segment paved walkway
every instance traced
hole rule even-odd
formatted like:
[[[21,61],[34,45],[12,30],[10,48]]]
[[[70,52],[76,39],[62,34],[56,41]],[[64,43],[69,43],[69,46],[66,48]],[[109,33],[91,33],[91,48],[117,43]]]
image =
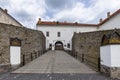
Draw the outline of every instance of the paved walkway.
[[[2,73],[4,74],[0,74],[0,80],[117,80],[119,79],[115,79],[105,76],[106,75],[96,74],[56,74],[58,73],[54,74],[49,74],[45,73],[47,74],[36,73],[38,74],[34,73],[28,73],[30,74],[26,73],[13,73],[15,74],[11,73]]]
[[[62,51],[50,51],[40,57],[36,59],[30,63],[21,68],[20,68],[17,70],[11,73],[7,72],[8,73],[1,73],[0,76],[0,80],[119,80],[117,79],[113,79],[104,75],[102,75],[98,73],[97,73],[91,69],[87,66],[81,63],[66,53]]]
[[[91,73],[96,73],[96,72],[84,64],[79,62],[79,61],[75,59],[66,53],[67,52],[61,51],[50,51],[40,57],[38,58],[26,65],[21,68],[20,68],[12,73],[65,73],[63,74],[68,73],[88,73],[86,74]]]

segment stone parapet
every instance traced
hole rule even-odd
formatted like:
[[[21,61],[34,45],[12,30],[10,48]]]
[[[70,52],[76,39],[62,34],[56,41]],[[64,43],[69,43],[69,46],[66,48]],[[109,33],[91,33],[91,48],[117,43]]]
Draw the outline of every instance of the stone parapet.
[[[12,25],[4,24],[0,23],[0,64],[10,64],[10,39],[13,38],[17,38],[21,40],[21,64],[23,59],[23,54],[27,55],[28,54],[32,54],[30,53],[41,51],[45,51],[45,37],[41,31],[34,30],[23,27],[14,26]]]
[[[82,60],[83,62],[82,57],[83,54],[84,56],[84,63],[88,64],[90,66],[97,71],[100,71],[101,69],[101,72],[107,74],[105,75],[110,76],[114,78],[120,78],[119,76],[120,74],[120,68],[118,67],[110,67],[112,68],[102,65],[100,67],[100,59],[99,61],[100,55],[100,49],[102,41],[103,35],[110,34],[111,34],[111,36],[105,36],[104,40],[103,42],[108,40],[110,41],[106,44],[110,43],[111,44],[119,44],[119,41],[118,40],[120,39],[118,34],[120,34],[120,29],[112,29],[114,30],[110,30],[96,31],[92,32],[78,33],[74,34],[73,38],[72,39],[72,52],[74,52],[70,54],[75,55],[76,55],[76,56],[78,60]],[[105,38],[107,37],[107,39]],[[77,56],[76,54],[77,52]],[[114,32],[116,33],[113,33]]]

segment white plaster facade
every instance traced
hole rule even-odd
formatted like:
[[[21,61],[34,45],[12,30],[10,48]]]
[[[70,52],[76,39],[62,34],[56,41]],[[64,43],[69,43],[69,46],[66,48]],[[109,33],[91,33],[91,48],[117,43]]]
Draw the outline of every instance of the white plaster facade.
[[[116,29],[114,28],[119,29],[120,29],[120,13],[119,13],[107,21],[103,24],[99,26],[99,30],[105,30]]]
[[[50,44],[52,44],[52,48],[54,51],[55,44],[57,41],[61,41],[63,44],[64,49],[67,50],[71,50],[72,48],[72,37],[75,31],[77,33],[81,32],[96,31],[97,29],[97,27],[92,26],[88,27],[90,26],[49,26],[51,25],[47,26],[42,25],[44,26],[39,26],[38,24],[37,29],[38,30],[39,30],[43,32],[46,37],[46,49],[48,49]],[[46,32],[49,32],[49,37],[46,36]],[[60,32],[60,37],[57,36],[57,33]],[[66,45],[70,44],[70,48],[68,48],[68,46]]]
[[[10,46],[10,64],[13,65],[20,65],[21,63],[21,47],[15,46]]]
[[[101,64],[107,66],[109,66],[110,68],[111,64],[111,56],[110,52],[111,54],[110,46],[101,46],[100,48],[100,52]]]
[[[11,24],[17,26],[22,26],[22,24],[21,24],[11,16],[9,15],[6,9],[4,11],[1,7],[0,9],[0,23]]]
[[[117,11],[111,15],[110,14],[108,15],[107,13],[107,18],[103,20],[98,24],[93,24],[97,26],[91,26],[91,25],[89,26],[88,24],[84,25],[78,25],[80,26],[74,25],[70,25],[70,24],[68,25],[61,25],[57,24],[57,21],[56,24],[51,24],[53,25],[49,24],[52,22],[46,22],[45,24],[41,24],[42,22],[40,18],[36,26],[37,28],[37,30],[39,30],[43,32],[45,36],[46,36],[46,32],[49,32],[50,36],[48,37],[46,37],[46,45],[46,49],[50,48],[49,47],[49,44],[53,44],[52,45],[54,51],[55,45],[55,44],[57,41],[61,41],[64,45],[64,49],[66,49],[71,50],[72,48],[72,37],[75,31],[77,33],[82,32],[80,33],[85,32],[97,31],[102,30],[107,30],[116,29],[114,28],[120,29],[120,10]],[[60,32],[61,33],[61,37],[57,37],[57,32]],[[70,48],[67,48],[67,43],[70,43]],[[76,24],[77,23],[73,23],[71,24]],[[40,24],[39,22],[40,20]],[[55,23],[54,21],[53,23]],[[80,24],[79,22],[78,24]]]
[[[110,45],[102,46],[101,45],[100,50],[101,64],[109,67],[120,67],[120,55],[119,51],[120,49],[120,45],[114,45],[116,44],[112,45],[114,44]]]

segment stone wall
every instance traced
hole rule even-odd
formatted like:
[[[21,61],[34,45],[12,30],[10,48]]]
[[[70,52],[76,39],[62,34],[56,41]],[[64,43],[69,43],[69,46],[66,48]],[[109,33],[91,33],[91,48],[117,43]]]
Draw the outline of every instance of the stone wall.
[[[99,64],[100,49],[101,43],[102,38],[104,34],[107,34],[113,31],[114,30],[106,30],[104,31],[97,31],[93,32],[79,33],[75,33],[72,39],[72,45],[73,43],[72,47],[73,55],[77,55],[77,59],[81,60],[80,58],[82,57],[81,54],[84,54],[84,62],[90,65],[93,69],[98,70],[99,70],[100,65]],[[119,33],[120,33],[120,30],[115,30]]]
[[[107,76],[109,76],[113,78],[117,78],[120,79],[120,67],[111,67],[111,68],[107,66],[103,65],[101,65],[101,72]]]
[[[45,37],[42,32],[30,29],[24,27],[20,27],[11,25],[4,24],[0,24],[0,64],[10,64],[10,38],[16,38],[16,37],[22,40],[21,43],[22,41],[21,50],[22,53],[21,58],[22,61],[22,55],[25,54],[26,54],[26,55],[31,53],[34,52],[41,51],[45,51]]]

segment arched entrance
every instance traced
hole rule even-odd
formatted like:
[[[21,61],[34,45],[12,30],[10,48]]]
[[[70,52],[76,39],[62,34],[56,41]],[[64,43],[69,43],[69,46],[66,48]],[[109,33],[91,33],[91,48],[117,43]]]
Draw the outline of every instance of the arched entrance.
[[[55,44],[55,50],[63,50],[63,43],[61,41],[57,41]]]

